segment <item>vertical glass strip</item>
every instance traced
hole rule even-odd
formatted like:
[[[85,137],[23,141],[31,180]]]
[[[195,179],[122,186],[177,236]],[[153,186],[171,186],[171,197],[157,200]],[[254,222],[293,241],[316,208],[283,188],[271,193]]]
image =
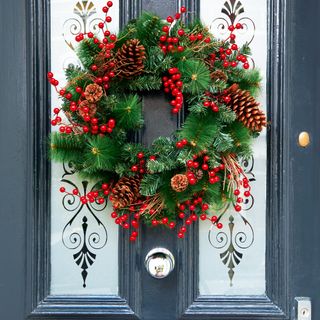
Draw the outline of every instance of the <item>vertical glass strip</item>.
[[[81,203],[79,197],[59,192],[59,188],[63,186],[67,191],[78,190],[80,195],[84,195],[94,188],[94,183],[80,179],[75,172],[72,163],[53,163],[51,181],[52,185],[51,192],[51,294],[58,295],[86,295],[90,294],[101,295],[118,294],[118,228],[110,216],[111,208],[105,204],[101,205],[96,203],[85,205]],[[71,64],[81,66],[75,52],[76,45],[75,36],[79,33],[92,32],[96,34],[101,32],[97,25],[105,18],[101,7],[105,5],[105,1],[91,0],[87,1],[63,0],[51,0],[51,69],[55,77],[60,82],[59,87],[65,85],[64,69]],[[119,1],[115,0],[110,12],[114,21],[109,25],[111,31],[117,31],[119,27]],[[61,102],[53,89],[51,104],[52,108],[59,107]]]
[[[259,138],[255,141],[253,157],[248,161],[242,163],[246,176],[251,180],[252,196],[243,206],[244,210],[239,213],[235,212],[233,208],[226,210],[221,221],[223,225],[223,229],[212,228],[209,224],[201,223],[199,229],[199,287],[201,295],[257,295],[265,293],[265,259],[266,237],[266,163],[267,159],[266,148],[266,130],[264,130]],[[228,37],[228,26],[239,22],[244,25],[243,30],[236,32],[238,46],[249,42],[252,52],[249,63],[260,70],[263,77],[261,92],[258,99],[266,110],[266,78],[267,56],[267,1],[235,0],[200,0],[201,20],[211,28],[211,32],[218,38],[224,39]]]

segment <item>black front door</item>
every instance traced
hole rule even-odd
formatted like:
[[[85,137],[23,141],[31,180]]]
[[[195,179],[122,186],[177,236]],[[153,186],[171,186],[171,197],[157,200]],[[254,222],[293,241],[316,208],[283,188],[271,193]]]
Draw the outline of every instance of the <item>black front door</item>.
[[[320,261],[319,220],[317,201],[320,188],[319,149],[320,130],[318,123],[319,80],[317,64],[318,42],[315,36],[320,27],[315,16],[320,13],[317,1],[313,0],[307,5],[302,0],[286,1],[269,0],[265,6],[261,5],[260,11],[267,10],[267,31],[259,29],[259,21],[252,18],[249,1],[221,1],[220,10],[222,20],[212,20],[211,27],[222,32],[228,19],[245,18],[249,30],[252,25],[257,34],[264,31],[267,35],[266,70],[266,102],[270,124],[267,134],[266,166],[257,168],[265,173],[267,189],[265,199],[266,223],[255,230],[255,238],[265,239],[260,250],[250,249],[252,266],[241,269],[246,278],[237,277],[237,269],[223,262],[226,255],[236,254],[236,245],[219,248],[224,238],[213,237],[209,229],[204,232],[196,224],[182,241],[174,233],[159,229],[141,228],[139,241],[133,245],[128,242],[126,234],[120,232],[117,241],[118,250],[116,292],[98,294],[93,287],[94,269],[85,269],[88,274],[85,278],[73,259],[73,249],[63,248],[66,259],[56,260],[54,242],[53,198],[46,141],[49,130],[50,104],[46,75],[50,64],[50,47],[54,46],[50,37],[50,17],[58,1],[45,2],[38,0],[29,1],[15,0],[0,3],[2,47],[0,51],[2,112],[0,132],[1,156],[1,215],[0,238],[2,246],[0,269],[0,318],[8,320],[37,319],[137,319],[153,320],[180,319],[296,319],[297,305],[295,298],[300,296],[312,298],[312,320],[320,317],[320,310],[318,265]],[[174,14],[180,5],[186,5],[191,13],[187,18],[204,17],[217,6],[205,1],[123,1],[118,4],[120,25],[140,14],[142,10],[154,11],[163,17]],[[146,145],[158,135],[167,135],[181,125],[182,119],[163,113],[163,96],[150,94],[144,98],[146,127],[140,139]],[[168,277],[161,279],[152,278],[144,266],[146,256],[151,249],[160,248],[169,249],[175,260],[175,267]],[[229,217],[225,225],[224,233],[230,236],[238,225]],[[73,1],[71,8],[92,8],[89,1]],[[240,249],[238,257],[240,269],[249,259]],[[55,180],[70,179],[70,168],[66,168]],[[92,268],[109,258],[98,252]],[[68,277],[78,288],[63,290],[63,281],[68,286]],[[310,144],[303,146],[305,134],[299,135],[304,131],[310,135]],[[206,241],[218,250],[206,254]],[[243,244],[250,233],[240,234],[238,240]],[[251,172],[250,164],[246,164],[248,172],[258,179],[259,172]],[[87,221],[83,218],[77,227],[80,232]],[[308,310],[303,310],[301,319],[308,319]],[[102,284],[106,278],[102,267],[100,274]],[[206,260],[211,264],[209,270],[203,267]],[[52,19],[51,26],[60,21]],[[256,19],[260,19],[258,6]],[[66,277],[59,281],[59,274]],[[217,262],[212,264],[213,254]],[[108,229],[109,240],[112,235]]]

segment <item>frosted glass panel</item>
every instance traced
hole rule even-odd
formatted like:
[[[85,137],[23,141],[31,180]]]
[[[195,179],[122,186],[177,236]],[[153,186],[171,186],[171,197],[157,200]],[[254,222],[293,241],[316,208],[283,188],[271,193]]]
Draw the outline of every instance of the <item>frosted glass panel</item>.
[[[247,176],[251,181],[252,196],[243,208],[240,214],[231,209],[225,211],[221,220],[224,227],[220,230],[215,227],[211,228],[209,224],[201,223],[199,227],[199,244],[200,248],[199,263],[199,287],[201,295],[232,295],[265,294],[265,286],[266,206],[266,134],[265,130],[255,142],[254,155],[250,161],[242,164]],[[241,0],[201,0],[201,19],[210,27],[213,34],[218,38],[225,39],[228,34],[228,26],[239,22],[244,25],[244,29],[237,33],[237,42],[239,45],[249,42],[252,49],[252,54],[250,64],[260,69],[264,79],[259,99],[265,110],[266,106],[266,87],[265,83],[266,75],[267,51],[267,1]]]
[[[95,203],[86,205],[80,203],[79,198],[59,193],[59,188],[63,186],[70,191],[77,188],[82,196],[90,191],[94,185],[85,181],[80,180],[74,172],[71,163],[60,164],[54,163],[52,167],[51,212],[51,294],[70,294],[85,295],[89,294],[102,295],[118,293],[118,228],[110,217],[110,207],[105,205],[99,205]],[[96,33],[100,30],[97,25],[104,16],[101,10],[106,1],[97,1],[51,0],[51,69],[62,87],[65,83],[63,68],[70,64],[79,65],[74,49],[76,45],[75,35],[90,31]],[[109,25],[111,31],[117,31],[119,27],[119,1],[116,0],[110,12],[114,21]],[[52,89],[52,108],[59,106],[59,101],[56,92]]]

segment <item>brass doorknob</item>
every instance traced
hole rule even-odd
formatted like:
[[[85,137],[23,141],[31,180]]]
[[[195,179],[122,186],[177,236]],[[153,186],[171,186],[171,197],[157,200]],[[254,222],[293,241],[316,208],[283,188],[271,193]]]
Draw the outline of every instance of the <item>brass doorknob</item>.
[[[158,279],[162,279],[166,277],[171,273],[174,268],[175,264],[175,260],[173,254],[168,250],[164,248],[154,248],[146,255],[145,260],[145,266],[149,274],[153,277]]]
[[[310,143],[310,136],[308,132],[304,131],[300,133],[298,137],[298,142],[299,146],[304,148],[308,146]]]

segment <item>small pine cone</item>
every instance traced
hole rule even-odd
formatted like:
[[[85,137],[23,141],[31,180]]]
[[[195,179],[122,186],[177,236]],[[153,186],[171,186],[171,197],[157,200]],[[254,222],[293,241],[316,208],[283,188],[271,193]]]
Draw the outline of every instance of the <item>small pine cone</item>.
[[[210,75],[212,80],[214,81],[219,80],[219,81],[223,81],[227,82],[228,81],[228,77],[225,72],[224,72],[221,70],[217,70],[213,71]]]
[[[197,180],[201,180],[202,179],[204,174],[202,170],[199,169],[194,172],[194,173]]]
[[[177,174],[171,178],[171,186],[174,191],[178,192],[182,192],[186,190],[189,184],[187,176],[184,174]]]
[[[94,83],[95,84],[89,84],[86,88],[84,93],[85,95],[86,100],[87,100],[92,103],[96,102],[100,100],[103,94],[103,90],[102,87]]]
[[[80,103],[78,108],[78,112],[81,117],[85,117],[83,116],[88,115],[91,117],[93,117],[95,114],[97,110],[96,105],[86,100],[85,100]]]
[[[245,90],[241,90],[237,84],[234,84],[226,90],[231,99],[227,106],[231,108],[237,115],[237,119],[243,123],[247,128],[253,131],[261,132],[264,126],[265,128],[267,124],[266,116],[263,111],[259,109],[259,105],[260,105],[250,93],[249,91]]]
[[[135,176],[131,177],[123,177],[119,179],[119,180],[113,188],[112,191],[112,196],[111,201],[114,207],[120,209],[127,207],[136,202],[140,195],[139,191],[141,179],[138,177],[133,177]]]
[[[144,70],[144,61],[146,57],[145,54],[145,48],[138,39],[131,39],[124,43],[117,53],[115,57],[116,61],[116,72],[119,77],[129,79],[136,76],[140,75]]]

